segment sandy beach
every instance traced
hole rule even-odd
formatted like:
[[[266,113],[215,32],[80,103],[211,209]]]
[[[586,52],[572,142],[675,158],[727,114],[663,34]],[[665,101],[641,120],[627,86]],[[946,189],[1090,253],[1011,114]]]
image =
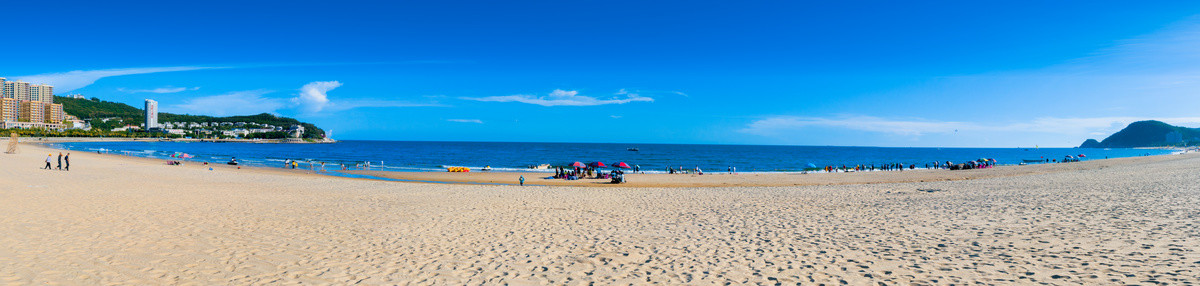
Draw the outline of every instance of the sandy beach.
[[[98,284],[518,284],[852,284],[1171,284],[1200,283],[1200,209],[1200,156],[1195,153],[955,172],[938,170],[841,174],[681,175],[631,175],[627,185],[585,184],[594,187],[431,184],[340,178],[279,169],[200,165],[168,166],[161,161],[72,151],[72,171],[39,170],[47,154],[61,151],[24,143],[19,154],[0,154],[0,283],[16,285],[43,284],[93,285]],[[511,174],[470,173],[463,182],[515,183]],[[449,181],[453,174],[429,173],[415,179]],[[528,184],[548,184],[527,175]]]

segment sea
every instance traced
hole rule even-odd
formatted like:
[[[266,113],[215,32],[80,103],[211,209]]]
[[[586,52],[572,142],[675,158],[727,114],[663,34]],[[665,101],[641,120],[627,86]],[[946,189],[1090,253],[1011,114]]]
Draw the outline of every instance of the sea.
[[[86,152],[98,152],[178,161],[182,153],[191,155],[184,161],[206,162],[223,164],[235,158],[243,165],[282,168],[287,160],[305,162],[326,162],[328,169],[335,169],[342,164],[381,171],[416,172],[443,172],[448,167],[466,167],[478,170],[486,166],[496,171],[553,172],[528,168],[542,164],[565,165],[575,162],[587,163],[600,162],[611,165],[622,162],[648,173],[666,172],[669,167],[690,169],[698,167],[707,172],[725,172],[734,166],[738,172],[800,172],[812,167],[899,164],[924,168],[927,163],[948,161],[958,163],[986,158],[995,160],[1002,165],[1017,165],[1029,160],[1060,160],[1067,156],[1079,156],[1084,160],[1170,154],[1172,150],[1152,149],[1025,148],[922,148],[748,145],[652,144],[473,142],[384,141],[345,140],[329,144],[275,144],[188,142],[78,142],[46,143],[51,147]]]

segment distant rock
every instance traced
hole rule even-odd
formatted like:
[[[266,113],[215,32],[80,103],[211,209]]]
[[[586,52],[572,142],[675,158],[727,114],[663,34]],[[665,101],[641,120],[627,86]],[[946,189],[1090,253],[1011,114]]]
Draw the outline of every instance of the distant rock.
[[[1102,148],[1100,142],[1095,139],[1088,139],[1079,146],[1079,148]]]
[[[1150,120],[1134,122],[1100,142],[1093,139],[1086,140],[1080,147],[1085,148],[1128,148],[1195,145],[1200,143],[1200,129],[1175,126],[1159,121]]]

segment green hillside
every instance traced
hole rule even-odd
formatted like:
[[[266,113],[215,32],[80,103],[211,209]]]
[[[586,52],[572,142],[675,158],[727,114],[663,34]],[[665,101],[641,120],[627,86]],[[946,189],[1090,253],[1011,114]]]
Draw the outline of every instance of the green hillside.
[[[76,116],[82,119],[90,119],[93,128],[108,130],[126,125],[139,125],[144,123],[143,110],[123,103],[104,101],[95,98],[89,99],[79,99],[55,96],[55,102],[63,104],[63,109],[67,114]],[[313,124],[302,122],[294,118],[280,117],[266,113],[254,115],[220,117],[166,113],[160,112],[158,116],[158,122],[242,122],[272,125],[286,127],[293,125],[302,125],[305,129],[304,138],[316,139],[324,137],[325,132]],[[103,121],[104,118],[119,118],[120,120]]]
[[[1150,121],[1140,121],[1132,123],[1123,129],[1096,144],[1094,139],[1090,139],[1079,147],[1083,148],[1124,148],[1147,147],[1176,146],[1192,146],[1200,144],[1200,129],[1174,126],[1158,121],[1148,120]]]

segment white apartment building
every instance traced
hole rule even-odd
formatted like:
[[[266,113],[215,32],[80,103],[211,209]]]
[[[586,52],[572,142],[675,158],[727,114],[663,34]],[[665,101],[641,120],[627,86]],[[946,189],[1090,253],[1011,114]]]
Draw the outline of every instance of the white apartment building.
[[[35,101],[47,103],[53,103],[53,86],[47,85],[36,84],[34,85],[30,85],[29,90],[29,97],[27,100],[31,101]]]
[[[28,101],[30,97],[30,84],[26,82],[18,81],[5,81],[3,88],[4,98],[10,98],[20,100]]]
[[[158,127],[157,118],[157,102],[150,99],[146,99],[144,111],[145,115],[145,126],[147,130]]]

